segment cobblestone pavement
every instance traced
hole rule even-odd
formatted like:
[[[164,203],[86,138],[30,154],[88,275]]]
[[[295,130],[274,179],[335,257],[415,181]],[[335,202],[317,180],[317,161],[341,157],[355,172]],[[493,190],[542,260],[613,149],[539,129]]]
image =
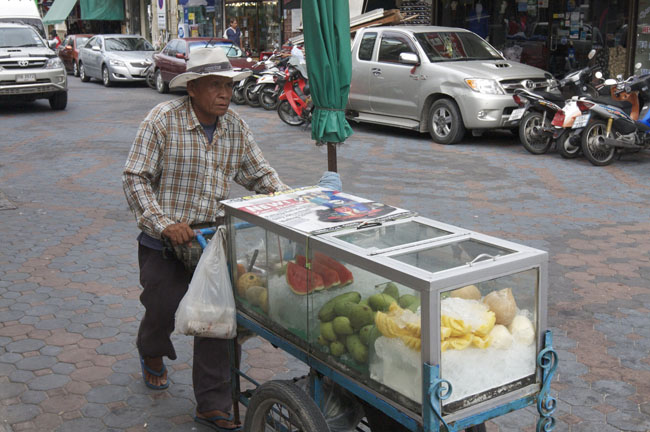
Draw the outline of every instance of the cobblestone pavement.
[[[204,430],[191,421],[194,405],[191,383],[191,338],[174,337],[179,358],[170,364],[170,390],[153,392],[142,384],[134,339],[142,312],[136,262],[136,228],[123,196],[119,175],[139,122],[155,103],[177,95],[160,95],[148,88],[128,86],[107,89],[95,82],[87,83],[71,78],[68,110],[53,113],[44,101],[29,105],[0,106],[0,390],[0,429],[13,431]],[[551,388],[558,401],[556,431],[650,431],[650,157],[646,154],[630,155],[606,168],[593,167],[584,159],[564,161],[555,153],[536,157],[526,153],[508,132],[467,138],[462,145],[448,146],[435,145],[425,135],[394,129],[361,125],[337,154],[345,191],[416,211],[428,217],[550,251],[548,315],[561,365]],[[286,182],[295,186],[314,184],[326,167],[326,152],[314,146],[307,131],[282,124],[274,112],[236,107],[252,127],[265,154]],[[304,374],[305,366],[256,338],[244,345],[245,368],[252,377],[263,380]],[[534,431],[537,410],[529,408],[496,419],[488,424],[489,431]]]

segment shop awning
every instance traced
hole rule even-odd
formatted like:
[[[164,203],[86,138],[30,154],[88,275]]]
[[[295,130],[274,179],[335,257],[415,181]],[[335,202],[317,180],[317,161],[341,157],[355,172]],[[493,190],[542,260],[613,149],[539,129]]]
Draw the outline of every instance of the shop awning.
[[[65,21],[75,5],[78,0],[55,0],[45,16],[42,21],[44,25],[51,25],[59,23]]]
[[[124,0],[80,0],[81,12],[81,20],[116,20],[121,21],[125,19],[124,10]]]

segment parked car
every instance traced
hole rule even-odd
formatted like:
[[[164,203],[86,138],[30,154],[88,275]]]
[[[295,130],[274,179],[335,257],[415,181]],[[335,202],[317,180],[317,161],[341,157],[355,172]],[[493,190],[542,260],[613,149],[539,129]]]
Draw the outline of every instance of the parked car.
[[[155,66],[154,77],[156,85],[156,89],[161,93],[165,93],[169,91],[169,83],[176,75],[186,72],[186,64],[195,48],[208,46],[223,49],[232,64],[233,68],[250,68],[256,63],[250,58],[246,57],[243,51],[229,40],[220,38],[182,38],[170,40],[160,53],[154,54],[153,59]]]
[[[79,49],[94,35],[88,34],[74,34],[66,37],[57,50],[58,55],[65,67],[67,72],[72,73],[75,77],[79,76],[78,60],[79,56]]]
[[[438,143],[453,144],[462,139],[466,130],[472,130],[475,135],[486,129],[515,127],[508,121],[511,113],[517,107],[512,96],[514,89],[525,87],[529,89],[548,86],[553,76],[543,70],[507,60],[491,45],[474,33],[465,29],[429,26],[389,26],[364,28],[358,31],[352,48],[352,73],[347,112],[348,118],[353,121],[383,124],[426,132]]]
[[[31,25],[0,23],[0,100],[10,100],[33,101],[37,99],[48,99],[52,110],[64,110],[67,104],[67,76],[63,64],[54,51],[48,47],[47,43]]]
[[[152,63],[153,46],[145,39],[140,36],[116,34],[109,35],[96,35],[90,38],[86,44],[79,50],[79,73],[82,81],[87,82],[92,78],[100,79],[107,88],[115,82],[134,82],[147,80],[144,72],[148,65]]]

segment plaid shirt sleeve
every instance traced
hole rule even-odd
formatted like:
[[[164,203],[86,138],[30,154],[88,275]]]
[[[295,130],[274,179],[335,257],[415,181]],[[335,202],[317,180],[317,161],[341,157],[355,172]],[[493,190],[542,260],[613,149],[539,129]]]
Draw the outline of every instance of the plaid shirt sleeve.
[[[147,234],[155,238],[160,238],[162,232],[166,227],[176,223],[166,216],[156,198],[153,185],[160,176],[162,169],[161,163],[162,153],[162,147],[165,137],[165,132],[151,120],[145,119],[141,124],[129,153],[122,177],[123,187],[129,206],[135,215],[138,227]]]
[[[271,193],[289,188],[281,181],[277,173],[269,164],[264,157],[253,136],[247,124],[241,119],[244,144],[244,151],[241,166],[234,179],[237,183],[250,190],[260,193]]]

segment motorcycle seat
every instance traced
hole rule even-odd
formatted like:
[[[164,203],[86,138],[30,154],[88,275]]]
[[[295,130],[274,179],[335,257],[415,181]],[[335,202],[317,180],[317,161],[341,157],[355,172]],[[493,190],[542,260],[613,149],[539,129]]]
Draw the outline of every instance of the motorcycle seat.
[[[630,114],[633,106],[631,102],[626,101],[622,101],[616,100],[610,97],[600,97],[594,100],[600,104],[610,105],[621,109],[628,114]]]
[[[563,105],[565,101],[565,98],[560,94],[542,91],[536,91],[535,93],[537,94],[543,98],[548,101],[556,104]]]
[[[635,122],[638,130],[642,132],[646,132],[650,131],[650,126],[649,126],[642,122],[638,121]]]

